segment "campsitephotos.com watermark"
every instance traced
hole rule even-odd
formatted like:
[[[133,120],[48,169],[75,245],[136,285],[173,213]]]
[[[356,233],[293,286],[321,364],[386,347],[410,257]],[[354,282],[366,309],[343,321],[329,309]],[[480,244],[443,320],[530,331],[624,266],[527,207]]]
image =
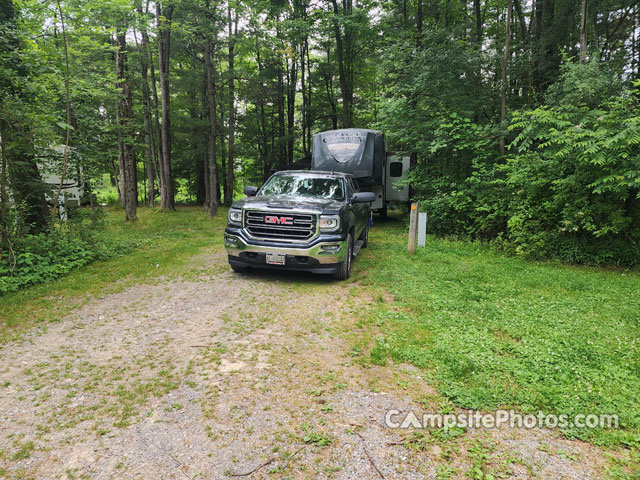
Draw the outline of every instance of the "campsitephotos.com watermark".
[[[537,428],[583,429],[606,428],[618,428],[618,416],[614,414],[577,414],[572,416],[565,414],[548,414],[540,411],[536,414],[524,414],[511,410],[499,410],[489,413],[485,413],[473,410],[466,410],[462,412],[453,414],[423,413],[417,414],[412,411],[403,411],[392,408],[385,413],[384,421],[386,426],[393,429],[407,429],[411,428],[422,429],[451,428],[482,428],[489,429],[505,427],[530,429]]]

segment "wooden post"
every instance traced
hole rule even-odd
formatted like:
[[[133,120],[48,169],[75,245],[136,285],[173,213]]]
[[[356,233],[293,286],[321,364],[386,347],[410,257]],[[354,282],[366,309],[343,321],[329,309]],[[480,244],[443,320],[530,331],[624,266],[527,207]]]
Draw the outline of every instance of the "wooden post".
[[[416,252],[417,235],[418,213],[418,203],[411,203],[410,218],[409,235],[408,244],[408,250],[409,254],[415,254]]]

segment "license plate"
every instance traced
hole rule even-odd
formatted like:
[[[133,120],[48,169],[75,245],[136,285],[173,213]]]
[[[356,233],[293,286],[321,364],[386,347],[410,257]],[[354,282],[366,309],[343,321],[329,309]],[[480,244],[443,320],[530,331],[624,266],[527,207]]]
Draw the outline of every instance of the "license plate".
[[[266,262],[267,264],[278,265],[285,265],[286,260],[286,256],[283,254],[266,254]]]

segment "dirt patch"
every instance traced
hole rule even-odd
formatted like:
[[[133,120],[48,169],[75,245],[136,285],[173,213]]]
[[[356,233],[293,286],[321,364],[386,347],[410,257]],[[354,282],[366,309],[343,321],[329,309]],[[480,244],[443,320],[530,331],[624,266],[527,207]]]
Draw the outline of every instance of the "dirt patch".
[[[540,430],[522,431],[478,430],[440,437],[420,432],[400,432],[384,426],[384,414],[390,409],[418,409],[420,399],[438,396],[418,369],[408,365],[379,367],[362,360],[366,352],[354,350],[354,334],[374,297],[348,283],[335,283],[321,277],[292,274],[255,273],[241,276],[219,268],[227,260],[219,252],[193,259],[201,273],[194,279],[136,286],[92,302],[60,322],[1,348],[0,399],[0,463],[3,473],[10,478],[227,478],[234,474],[250,474],[250,478],[297,478],[376,479],[469,478],[475,470],[503,478],[541,478],[594,479],[602,476],[606,453],[596,447],[559,438],[554,432]]]

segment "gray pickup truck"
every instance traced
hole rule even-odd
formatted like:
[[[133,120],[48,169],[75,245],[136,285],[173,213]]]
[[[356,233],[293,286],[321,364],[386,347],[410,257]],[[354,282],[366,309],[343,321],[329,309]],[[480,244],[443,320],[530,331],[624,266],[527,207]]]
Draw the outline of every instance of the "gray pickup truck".
[[[246,198],[233,203],[229,211],[224,240],[230,266],[237,273],[252,267],[310,271],[314,273],[331,274],[338,280],[346,280],[350,275],[352,260],[360,249],[367,246],[371,215],[371,204],[376,198],[375,193],[359,191],[357,182],[351,174],[319,171],[280,171],[271,176],[261,188],[245,187]]]

